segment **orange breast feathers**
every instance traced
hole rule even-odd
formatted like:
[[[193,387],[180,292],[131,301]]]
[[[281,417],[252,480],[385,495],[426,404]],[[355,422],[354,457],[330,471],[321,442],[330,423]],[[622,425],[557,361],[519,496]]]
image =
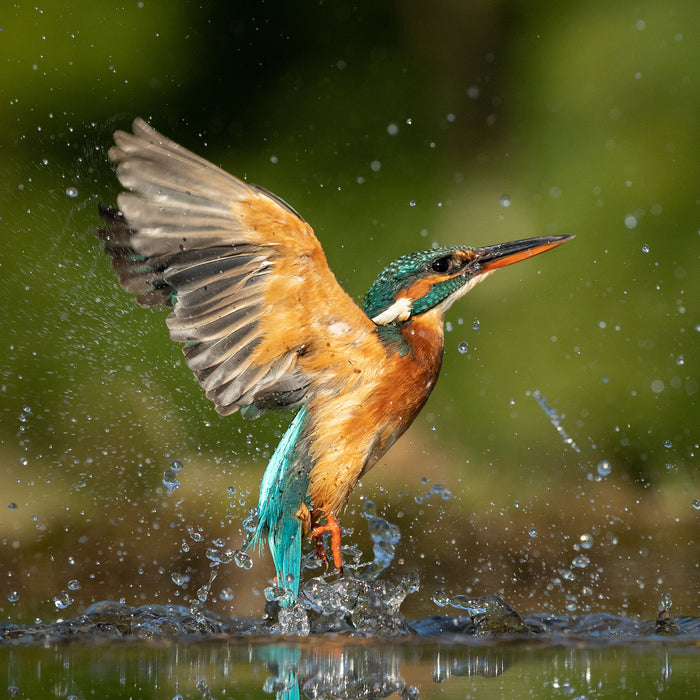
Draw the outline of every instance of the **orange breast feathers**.
[[[312,423],[308,436],[312,466],[308,494],[313,507],[339,515],[358,479],[374,465],[411,424],[425,403],[437,380],[443,355],[443,321],[441,312],[434,310],[415,318],[402,329],[402,337],[410,347],[410,352],[403,354],[389,350],[379,341],[376,333],[372,333],[354,354],[355,360],[348,364],[344,384],[338,384],[317,396],[308,406]]]

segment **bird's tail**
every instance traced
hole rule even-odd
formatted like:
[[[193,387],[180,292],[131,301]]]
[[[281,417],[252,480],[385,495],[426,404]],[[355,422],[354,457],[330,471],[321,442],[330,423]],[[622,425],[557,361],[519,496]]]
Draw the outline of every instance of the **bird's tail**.
[[[265,471],[261,485],[257,526],[249,544],[262,548],[266,534],[274,562],[279,585],[292,590],[295,601],[299,590],[301,567],[302,524],[298,514],[300,508],[305,501],[309,480],[308,466],[304,464],[296,449],[306,415],[306,408],[302,408],[298,413],[277,447]],[[283,600],[283,605],[292,603]]]

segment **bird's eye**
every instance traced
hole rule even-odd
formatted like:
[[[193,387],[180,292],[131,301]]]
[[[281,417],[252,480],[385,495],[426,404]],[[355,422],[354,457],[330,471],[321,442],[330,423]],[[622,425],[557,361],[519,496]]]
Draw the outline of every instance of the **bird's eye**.
[[[433,261],[431,266],[433,271],[440,273],[444,273],[448,271],[450,267],[451,260],[449,256],[445,256],[437,259]]]

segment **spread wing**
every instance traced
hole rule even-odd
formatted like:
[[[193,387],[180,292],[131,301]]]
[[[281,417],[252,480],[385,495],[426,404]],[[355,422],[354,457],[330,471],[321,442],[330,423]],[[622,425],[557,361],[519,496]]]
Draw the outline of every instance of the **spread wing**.
[[[375,326],[344,291],[329,268],[323,250],[311,227],[284,202],[261,188],[246,184],[158,133],[140,118],[133,123],[133,134],[118,131],[108,157],[117,165],[117,178],[128,191],[118,195],[119,210],[100,207],[106,225],[98,230],[124,289],[135,294],[140,305],[173,307],[166,320],[172,339],[183,344],[186,362],[220,413],[229,414],[241,408],[244,417],[254,417],[271,408],[296,406],[308,399],[325,376],[321,354],[344,356],[365,339]]]

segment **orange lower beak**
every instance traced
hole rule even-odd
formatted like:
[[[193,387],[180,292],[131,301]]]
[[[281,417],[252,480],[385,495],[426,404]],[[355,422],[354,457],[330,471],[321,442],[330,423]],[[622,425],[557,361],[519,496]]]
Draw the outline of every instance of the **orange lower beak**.
[[[558,246],[573,238],[573,235],[559,235],[561,236],[538,237],[498,244],[477,249],[476,256],[470,265],[474,275],[486,273],[515,263],[540,254]]]

